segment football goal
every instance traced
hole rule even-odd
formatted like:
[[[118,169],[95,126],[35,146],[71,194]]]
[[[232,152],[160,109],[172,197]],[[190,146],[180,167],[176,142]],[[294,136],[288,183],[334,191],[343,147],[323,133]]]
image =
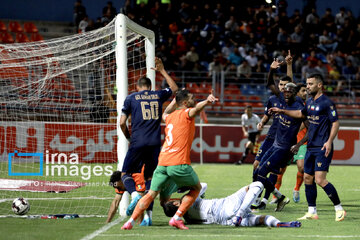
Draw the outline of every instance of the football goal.
[[[119,14],[112,22],[102,28],[88,32],[39,42],[20,43],[0,45],[0,210],[0,216],[12,216],[11,204],[14,199],[20,197],[27,199],[31,207],[29,215],[60,214],[73,214],[97,216],[106,214],[115,193],[113,188],[108,185],[109,177],[113,171],[120,169],[128,147],[128,143],[121,131],[118,123],[123,102],[127,95],[135,90],[135,85],[138,78],[145,75],[151,79],[155,89],[155,72],[149,68],[154,67],[154,33],[129,20],[125,15]]]

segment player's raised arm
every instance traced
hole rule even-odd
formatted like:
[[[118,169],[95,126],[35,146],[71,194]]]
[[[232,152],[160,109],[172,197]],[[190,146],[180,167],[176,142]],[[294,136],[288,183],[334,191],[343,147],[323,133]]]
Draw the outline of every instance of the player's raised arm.
[[[267,83],[267,87],[271,90],[273,94],[277,95],[281,94],[280,93],[279,89],[275,86],[275,82],[273,76],[274,72],[280,67],[283,62],[278,60],[279,59],[274,59],[274,60],[270,66],[270,70],[268,76]]]
[[[164,66],[161,59],[156,57],[155,60],[155,68],[150,68],[156,71],[160,72],[160,73],[165,79],[167,83],[171,89],[174,94],[178,89],[178,87],[176,83],[175,82],[166,71],[164,68]]]
[[[163,115],[162,117],[165,122],[166,117],[171,113],[176,110],[176,98],[175,96],[169,105],[168,105],[164,111]]]
[[[293,58],[292,58],[290,50],[288,50],[288,54],[285,58],[285,61],[287,65],[287,76],[290,77],[292,82],[293,82],[293,71],[292,66]]]
[[[196,106],[189,111],[189,117],[194,117],[204,109],[207,104],[212,103],[219,100],[213,95],[214,91],[212,88],[211,93],[207,98],[207,99],[196,104]]]

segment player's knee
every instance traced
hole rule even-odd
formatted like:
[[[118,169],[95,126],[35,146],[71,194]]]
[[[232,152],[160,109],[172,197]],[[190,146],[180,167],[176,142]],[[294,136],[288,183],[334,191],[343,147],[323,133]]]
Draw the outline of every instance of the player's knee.
[[[314,176],[307,174],[304,175],[304,180],[305,184],[312,184],[314,181]]]
[[[264,188],[264,184],[260,181],[256,181],[252,183],[249,185],[249,188],[258,188],[262,191]]]
[[[324,187],[328,184],[328,182],[326,178],[319,177],[315,177],[315,181],[319,186]]]

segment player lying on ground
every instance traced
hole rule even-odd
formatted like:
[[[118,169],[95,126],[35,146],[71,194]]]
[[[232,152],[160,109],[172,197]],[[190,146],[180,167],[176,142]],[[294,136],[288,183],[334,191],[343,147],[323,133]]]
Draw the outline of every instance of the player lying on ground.
[[[233,194],[227,197],[219,199],[205,199],[197,198],[196,200],[184,216],[187,223],[194,224],[216,224],[239,227],[247,227],[264,225],[270,227],[300,227],[301,223],[296,221],[290,222],[282,222],[274,217],[269,215],[255,215],[251,214],[250,207],[259,192],[263,190],[263,185],[259,182],[254,182],[242,188]],[[176,200],[172,200],[166,203],[163,207],[165,213],[168,217],[172,217],[176,212],[181,203],[181,199]],[[206,188],[203,184],[202,192],[205,192]]]

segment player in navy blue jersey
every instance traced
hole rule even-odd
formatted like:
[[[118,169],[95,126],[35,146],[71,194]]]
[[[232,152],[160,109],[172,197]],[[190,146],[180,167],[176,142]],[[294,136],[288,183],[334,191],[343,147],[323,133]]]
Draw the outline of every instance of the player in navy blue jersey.
[[[270,119],[272,115],[268,113],[268,109],[272,107],[277,107],[281,108],[284,106],[284,102],[280,100],[280,93],[284,91],[285,85],[290,82],[292,82],[292,59],[290,49],[285,59],[287,66],[287,75],[280,78],[276,89],[273,79],[273,75],[276,69],[283,63],[278,61],[274,61],[270,67],[269,77],[272,80],[268,80],[272,84],[268,84],[273,93],[270,97],[265,108],[264,116],[261,121],[258,125],[258,130],[262,130],[264,126]],[[253,173],[253,181],[256,181],[257,175],[257,169],[260,163],[262,163],[262,159],[267,150],[273,145],[275,138],[276,131],[278,126],[279,117],[278,115],[274,115],[272,124],[269,130],[265,139],[256,155],[253,165],[254,172]],[[262,200],[258,199],[257,207],[255,204],[254,208],[262,210],[265,209],[270,195],[270,191],[267,191],[264,196]],[[270,181],[276,183],[277,175],[273,174],[269,174]]]
[[[162,117],[162,105],[170,96],[179,89],[173,79],[169,76],[165,70],[161,59],[156,58],[154,70],[160,72],[170,87],[162,90],[156,91],[151,91],[151,80],[145,77],[141,77],[136,84],[137,92],[127,96],[123,104],[122,113],[120,120],[120,126],[126,138],[131,142],[123,164],[121,179],[127,191],[131,194],[132,200],[127,210],[127,215],[131,215],[135,207],[137,202],[141,197],[136,191],[134,181],[130,174],[136,173],[140,173],[143,166],[145,164],[144,174],[146,189],[150,187],[152,175],[157,165],[161,144],[161,129],[160,125]],[[130,115],[131,117],[131,136],[126,123]]]
[[[278,199],[276,211],[281,211],[284,207],[290,200],[283,195],[274,188],[274,183],[269,180],[267,176],[270,174],[275,175],[279,174],[281,168],[285,167],[288,161],[292,156],[290,149],[297,141],[296,137],[301,124],[303,120],[294,118],[288,116],[280,115],[278,127],[276,133],[275,140],[271,148],[264,154],[263,159],[263,163],[259,166],[257,176],[257,181],[260,181],[265,187],[267,191],[273,192]],[[291,110],[300,110],[303,108],[303,104],[295,100],[296,92],[296,85],[293,83],[289,83],[285,86],[284,93],[280,93],[280,100],[285,102],[284,108]]]
[[[305,156],[304,165],[304,172],[305,192],[308,204],[308,212],[299,220],[312,219],[318,219],[316,207],[317,190],[315,182],[320,186],[321,186],[333,203],[336,211],[335,221],[343,221],[346,213],[342,207],[340,201],[338,194],[335,188],[326,178],[327,173],[330,165],[333,153],[333,141],[337,134],[338,133],[339,125],[338,117],[335,105],[327,96],[323,95],[323,77],[319,74],[313,74],[307,78],[307,89],[308,93],[311,97],[307,100],[304,108],[300,111],[292,111],[276,108],[271,108],[269,112],[279,113],[296,118],[307,118],[309,120],[308,137],[308,148]]]

